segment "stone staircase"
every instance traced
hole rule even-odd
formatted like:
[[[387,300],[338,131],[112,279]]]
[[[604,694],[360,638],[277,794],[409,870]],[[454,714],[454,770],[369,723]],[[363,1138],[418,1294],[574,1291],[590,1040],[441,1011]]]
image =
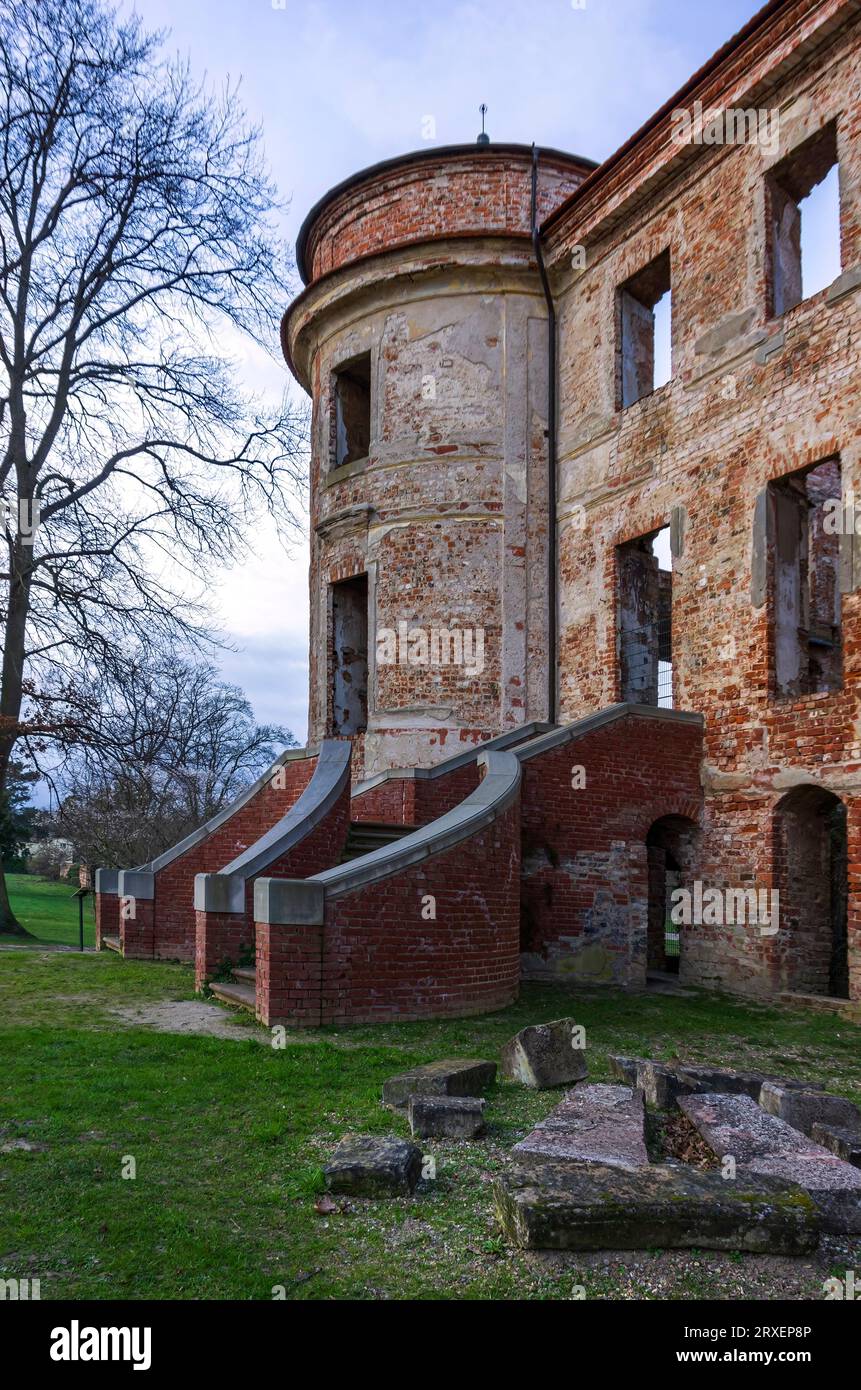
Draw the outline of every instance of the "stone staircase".
[[[345,863],[356,859],[393,843],[414,831],[416,827],[399,824],[388,824],[358,821],[352,821],[350,827],[340,862]]]
[[[247,967],[234,967],[231,972],[231,979],[227,981],[211,981],[209,987],[215,997],[231,1005],[244,1007],[254,1013],[256,1002],[256,969],[252,966]]]
[[[413,831],[414,827],[397,824],[386,824],[356,821],[351,824],[340,862],[349,862],[393,843]],[[219,1000],[235,1007],[242,1007],[254,1013],[256,1006],[256,972],[254,967],[233,967],[229,981],[210,981],[210,992]]]

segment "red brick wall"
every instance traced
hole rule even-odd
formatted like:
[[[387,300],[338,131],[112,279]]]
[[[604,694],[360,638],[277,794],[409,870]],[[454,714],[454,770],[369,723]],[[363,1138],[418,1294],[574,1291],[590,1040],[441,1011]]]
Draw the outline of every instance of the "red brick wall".
[[[221,913],[197,911],[195,915],[196,921],[195,956],[195,978],[197,990],[220,969],[227,964],[236,965],[244,953],[250,953],[254,945],[254,928],[246,913]]]
[[[476,748],[476,760],[447,773],[428,779],[391,779],[353,798],[351,804],[351,819],[358,822],[367,821],[385,824],[401,824],[419,827],[427,824],[463,801],[478,785],[480,780],[477,759],[481,749],[479,744]]]
[[[560,613],[561,718],[574,719],[618,698],[616,546],[668,524],[673,507],[684,506],[689,521],[682,554],[673,560],[673,647],[675,704],[705,716],[702,882],[720,888],[771,884],[773,809],[787,788],[805,780],[831,789],[848,801],[857,794],[861,769],[861,592],[843,594],[844,677],[841,691],[784,699],[775,694],[773,590],[760,608],[751,606],[752,538],[756,497],[770,481],[839,454],[845,487],[860,497],[861,290],[831,300],[824,289],[777,319],[769,316],[766,177],[777,157],[755,144],[705,148],[669,173],[669,138],[661,142],[656,135],[551,226],[549,253],[566,272],[574,246],[585,246],[586,270],[575,280],[560,277]],[[849,271],[861,261],[861,51],[858,25],[835,33],[814,59],[794,62],[800,27],[845,11],[835,0],[785,6],[754,54],[764,73],[788,60],[781,81],[740,106],[780,107],[780,158],[835,118],[840,166],[842,264]],[[672,266],[673,379],[650,396],[621,411],[616,396],[615,294],[619,285],[669,246]],[[682,975],[693,982],[756,995],[780,988],[789,944],[730,929],[705,928],[683,943]],[[754,70],[754,56],[728,63],[740,81]],[[651,196],[645,182],[662,167],[669,181]],[[850,862],[861,853],[850,813]],[[854,991],[861,992],[856,934]],[[849,923],[858,921],[853,890]]]
[[[700,766],[702,735],[697,725],[628,715],[522,764],[522,816],[521,939],[524,977],[628,984],[645,982],[648,885],[646,837],[653,822],[667,815],[680,815],[697,822],[701,809]],[[583,767],[585,785],[574,788],[574,769]]]
[[[120,943],[123,956],[130,959],[151,959],[155,953],[155,905],[153,900],[138,897],[133,900],[120,898],[119,909]]]
[[[373,822],[383,824],[415,825],[415,794],[416,784],[413,779],[390,779],[352,798],[351,805],[351,820],[358,822]]]
[[[516,804],[484,831],[457,846],[384,880],[328,901],[321,945],[321,929],[257,924],[258,1012],[265,1023],[340,1024],[411,1018],[463,1016],[504,1007],[517,996],[519,976],[518,929],[519,813]],[[427,894],[436,898],[436,920],[426,920],[420,915]]]
[[[317,760],[316,756],[288,761],[275,785],[270,781],[246,804],[210,835],[156,874],[154,953],[156,957],[194,961],[196,924],[194,905],[194,880],[197,873],[218,871],[267,831],[290,809],[310,782]]]

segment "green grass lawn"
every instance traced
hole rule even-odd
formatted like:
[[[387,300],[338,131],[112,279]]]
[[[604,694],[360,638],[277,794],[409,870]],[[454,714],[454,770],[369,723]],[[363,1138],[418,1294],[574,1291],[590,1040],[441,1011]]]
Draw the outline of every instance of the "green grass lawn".
[[[6,876],[11,904],[18,919],[27,930],[40,940],[77,946],[79,941],[79,914],[78,901],[73,895],[78,883],[73,881],[54,882],[26,874],[10,874]],[[93,946],[95,942],[95,925],[94,900],[91,893],[84,901],[84,946]],[[21,938],[0,936],[0,942],[14,942]]]
[[[321,1165],[345,1131],[408,1134],[406,1118],[380,1108],[382,1080],[405,1067],[449,1055],[496,1057],[501,1044],[520,1026],[572,1013],[586,1027],[590,1078],[608,1079],[608,1051],[737,1063],[817,1080],[861,1102],[861,1029],[830,1017],[775,1011],[708,996],[570,994],[551,987],[525,986],[520,1002],[503,1012],[471,1020],[405,1024],[291,1035],[281,1051],[249,1020],[241,1041],[159,1032],[145,1026],[150,1009],[192,1000],[192,971],[179,965],[124,962],[112,953],[82,955],[33,951],[0,951],[0,1193],[0,1277],[40,1278],[42,1299],[269,1299],[280,1285],[288,1298],[571,1299],[574,1285],[584,1284],[588,1298],[816,1298],[826,1273],[854,1267],[828,1253],[796,1261],[706,1252],[647,1252],[599,1257],[531,1255],[508,1248],[494,1223],[489,1180],[505,1166],[509,1149],[559,1098],[500,1083],[489,1094],[487,1139],[471,1143],[424,1141],[438,1174],[410,1199],[340,1202],[334,1211],[317,1211]],[[122,1175],[132,1157],[137,1176]]]

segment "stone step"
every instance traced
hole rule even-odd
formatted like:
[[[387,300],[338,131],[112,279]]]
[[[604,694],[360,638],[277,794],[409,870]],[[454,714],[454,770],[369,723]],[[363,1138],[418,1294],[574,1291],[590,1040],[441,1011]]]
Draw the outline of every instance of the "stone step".
[[[256,1007],[256,992],[254,986],[243,981],[226,982],[222,981],[211,981],[209,987],[212,994],[226,1003],[243,1007],[254,1012]]]
[[[391,844],[413,832],[415,827],[398,824],[387,824],[367,822],[353,822],[350,827],[340,862],[348,862]]]
[[[596,1163],[633,1169],[645,1166],[649,1163],[645,1140],[645,1113],[642,1093],[625,1086],[597,1083],[579,1085],[528,1135],[513,1148],[512,1154],[518,1161],[528,1156],[579,1163]]]
[[[109,949],[121,954],[122,950],[121,944],[119,936],[113,935],[103,935],[101,936],[102,945]]]
[[[523,1249],[585,1250],[701,1248],[793,1255],[808,1253],[817,1246],[819,1234],[819,1214],[813,1201],[799,1188],[777,1179],[747,1174],[734,1183],[725,1181],[717,1170],[702,1171],[679,1164],[652,1165],[634,1170],[598,1164],[541,1163],[521,1166],[493,1183],[496,1215],[507,1237]]]
[[[732,1157],[736,1163],[737,1181],[748,1180],[749,1175],[776,1176],[807,1191],[820,1210],[823,1229],[840,1234],[861,1231],[861,1172],[781,1119],[766,1112],[748,1095],[705,1094],[679,1097],[679,1106],[718,1158]]]
[[[239,980],[248,981],[256,984],[256,967],[233,967],[232,974],[235,980]]]

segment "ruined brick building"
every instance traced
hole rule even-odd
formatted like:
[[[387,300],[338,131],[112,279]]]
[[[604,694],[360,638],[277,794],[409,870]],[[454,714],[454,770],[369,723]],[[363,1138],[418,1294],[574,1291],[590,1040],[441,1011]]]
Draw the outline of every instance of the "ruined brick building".
[[[198,978],[257,946],[236,985],[265,1021],[322,1022],[474,1012],[508,1003],[523,977],[641,986],[648,970],[668,967],[666,913],[672,886],[779,895],[779,918],[741,921],[716,910],[680,930],[680,978],[745,994],[861,1001],[861,743],[859,698],[861,553],[855,532],[861,348],[861,12],[855,0],[773,0],[616,153],[599,166],[571,154],[489,142],[424,150],[366,169],[329,192],[305,219],[296,253],[305,288],[283,317],[286,362],[313,400],[309,745],[277,793],[263,783],[206,859],[209,830],[161,864],[101,884],[104,922],[126,895],[136,898],[138,917],[120,927],[128,953],[197,954]],[[806,198],[838,170],[840,271],[825,289],[808,295],[802,275]],[[185,864],[184,927],[160,950],[158,878]],[[657,382],[656,306],[671,302],[670,379]]]

